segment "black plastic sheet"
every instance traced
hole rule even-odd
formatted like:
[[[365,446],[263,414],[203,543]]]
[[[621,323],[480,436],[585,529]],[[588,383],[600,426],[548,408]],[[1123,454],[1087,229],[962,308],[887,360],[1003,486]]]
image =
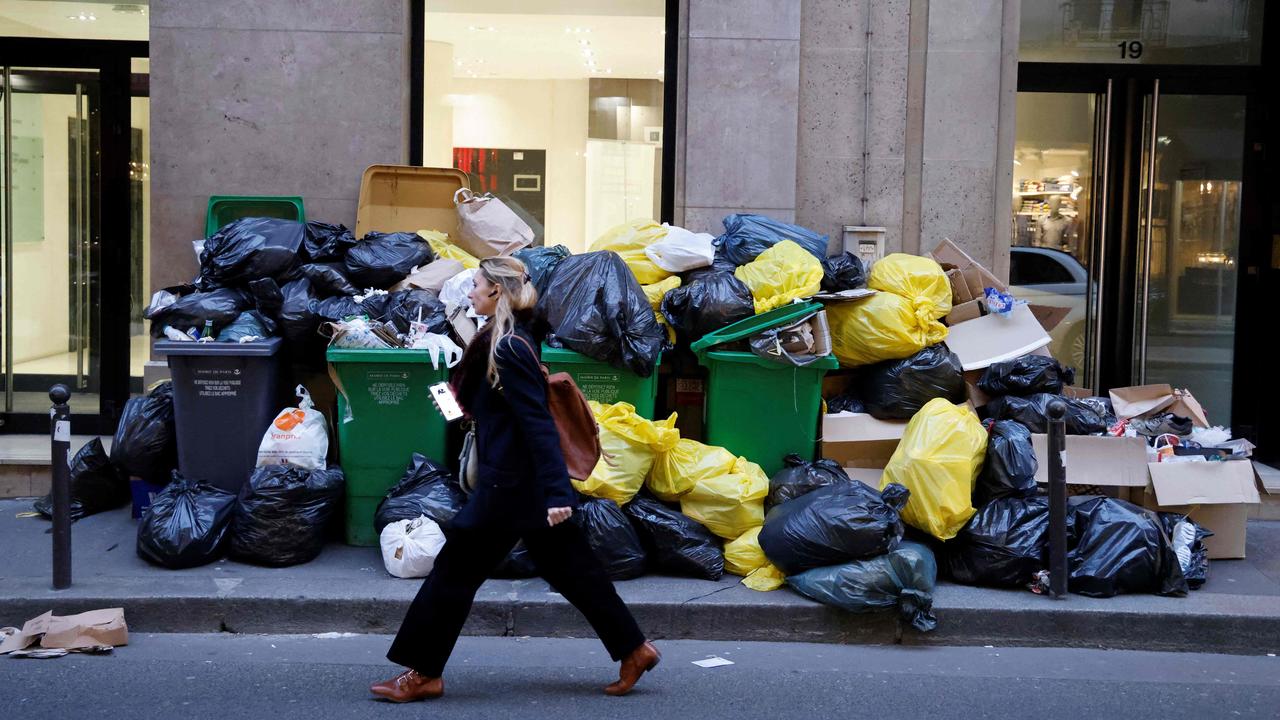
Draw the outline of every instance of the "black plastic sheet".
[[[375,510],[375,527],[379,535],[389,523],[425,516],[443,527],[461,510],[467,499],[449,468],[415,452],[401,479],[386,495]]]
[[[129,399],[126,403],[114,437],[111,453],[111,462],[125,476],[139,478],[154,484],[166,483],[177,464],[177,452],[174,419],[172,382],[165,381],[154,388],[147,396]]]
[[[386,233],[370,232],[346,253],[345,262],[346,271],[353,284],[362,290],[373,288],[378,289],[388,288],[403,279],[416,267],[424,265],[434,260],[434,255],[427,241],[415,233]]]
[[[546,293],[551,281],[554,271],[563,260],[571,255],[569,249],[561,244],[549,247],[534,246],[515,251],[512,256],[522,261],[540,297]]]
[[[1092,597],[1110,597],[1124,593],[1153,593],[1169,596],[1185,596],[1189,589],[1170,540],[1155,513],[1143,509],[1124,501],[1112,498],[1082,496],[1070,500],[1076,531],[1076,543],[1068,554],[1069,576],[1068,587],[1071,592]]]
[[[703,272],[689,282],[666,293],[661,303],[661,312],[684,342],[693,342],[707,334],[754,315],[754,301],[750,289],[730,272]]]
[[[699,523],[653,498],[637,497],[625,506],[625,513],[630,519],[654,568],[661,573],[712,580],[719,580],[724,571],[724,555],[721,540]]]
[[[251,296],[241,289],[224,288],[205,292],[193,292],[182,295],[171,304],[160,307],[149,307],[143,317],[152,321],[152,336],[164,338],[163,328],[167,325],[184,332],[193,327],[202,333],[207,321],[212,322],[212,331],[215,335],[238,318],[241,313],[254,305]],[[176,294],[189,290],[187,286],[167,289]]]
[[[201,566],[219,559],[225,551],[225,543],[235,506],[237,495],[207,483],[186,479],[174,470],[172,481],[159,492],[138,522],[136,550],[138,555],[149,562],[172,569],[180,569]]]
[[[200,275],[198,284],[205,290],[241,285],[253,280],[278,276],[288,270],[297,260],[306,232],[304,223],[276,218],[251,217],[237,220],[224,226],[206,239],[200,257]]]
[[[769,494],[766,499],[766,510],[825,486],[851,481],[840,464],[831,460],[806,461],[799,454],[789,454],[784,459],[784,468],[771,477]]]
[[[1039,355],[1025,355],[1013,360],[995,363],[988,367],[977,383],[979,389],[991,397],[1010,395],[1024,396],[1039,393],[1057,394],[1075,381],[1075,371],[1071,368],[1062,366],[1055,358]]]
[[[1048,567],[1049,502],[1047,497],[1006,497],[991,501],[980,508],[952,540],[945,543],[945,560],[951,579],[963,584],[1002,587],[1022,587],[1031,582],[1034,574]]]
[[[1075,399],[1044,393],[1037,393],[1027,397],[1003,396],[994,398],[980,410],[984,417],[996,420],[1014,420],[1021,423],[1033,433],[1042,434],[1048,432],[1048,405],[1054,401],[1062,401],[1065,408],[1064,420],[1067,434],[1076,435],[1100,434],[1106,431],[1107,426],[1104,420],[1090,405]]]
[[[624,513],[612,500],[593,498],[584,500],[572,516],[572,521],[577,522],[587,536],[588,541],[611,580],[624,580],[642,576],[646,566],[646,555],[639,537]]]
[[[924,348],[913,356],[904,359],[883,361],[861,368],[856,375],[857,393],[868,413],[879,419],[911,419],[926,403],[935,398],[945,398],[954,404],[966,401],[967,395],[962,366],[958,357],[943,344],[936,344]]]
[[[904,534],[899,515],[909,496],[907,488],[892,482],[880,493],[861,482],[849,480],[818,489],[774,507],[767,515],[759,537],[760,546],[770,561],[788,575],[814,568],[880,555],[896,547]]]
[[[305,233],[303,241],[303,254],[310,262],[320,262],[341,261],[349,250],[357,242],[351,230],[340,224],[336,225],[322,222],[313,221],[305,223]]]
[[[539,300],[537,310],[553,333],[546,341],[553,347],[563,346],[592,358],[632,372],[641,377],[652,376],[660,353],[666,348],[666,336],[633,273],[615,252],[602,251],[570,256],[561,262],[555,272],[556,281]]]
[[[766,250],[783,240],[792,240],[821,261],[827,258],[828,237],[802,227],[790,224],[761,215],[751,214],[731,214],[724,219],[725,233],[715,240],[715,244],[727,260],[737,266],[748,264]]]
[[[75,454],[70,463],[69,477],[70,483],[70,519],[74,521],[84,517],[123,506],[129,502],[131,495],[127,478],[121,475],[111,462],[100,438],[94,437]],[[34,502],[32,509],[51,519],[53,512],[52,495],[47,495]]]
[[[985,459],[974,489],[975,505],[980,506],[992,499],[1004,497],[1029,497],[1037,493],[1036,473],[1038,469],[1038,463],[1032,444],[1030,431],[1021,423],[1011,420],[1001,420],[992,424]]]
[[[786,578],[787,583],[806,596],[823,603],[856,613],[896,609],[901,619],[923,633],[935,629],[938,622],[932,612],[932,592],[936,584],[937,566],[932,551],[919,543],[904,541],[894,549],[878,557],[812,569]]]
[[[825,292],[834,292],[862,288],[866,283],[866,271],[859,257],[849,252],[845,252],[839,255],[822,259],[824,274],[821,284],[821,289]]]

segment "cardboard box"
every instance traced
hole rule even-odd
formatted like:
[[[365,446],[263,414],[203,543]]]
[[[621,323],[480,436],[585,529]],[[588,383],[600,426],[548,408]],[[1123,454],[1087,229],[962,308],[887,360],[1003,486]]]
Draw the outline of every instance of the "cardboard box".
[[[1174,388],[1168,384],[1151,384],[1147,385],[1112,389],[1109,394],[1117,417],[1122,418],[1144,417],[1159,412],[1169,412],[1177,416],[1190,418],[1197,427],[1210,427],[1209,422],[1200,404],[1189,391]]]
[[[845,473],[853,480],[859,481],[879,491],[884,469],[868,468],[844,467]]]
[[[1046,332],[1051,332],[1071,313],[1071,308],[1054,306],[1029,304],[1028,307]]]
[[[976,319],[983,316],[984,312],[983,300],[979,299],[969,301],[958,304],[953,304],[952,308],[945,319],[947,326],[953,326],[967,321]]]
[[[879,420],[867,414],[857,413],[824,414],[822,425],[821,453],[823,457],[837,462],[846,467],[861,468],[883,468],[896,449],[908,422]]]
[[[1023,305],[1016,307],[1006,316],[992,314],[967,321],[950,327],[946,341],[947,346],[959,357],[964,371],[982,369],[996,362],[1014,359],[1034,352],[1046,347],[1050,342],[1050,338],[1028,307]]]
[[[1009,291],[1007,285],[956,245],[949,239],[944,239],[931,253],[932,258],[944,267],[944,271],[957,270],[962,281],[962,289],[956,286],[961,284],[958,279],[952,281],[953,291],[953,303],[961,303],[971,300],[984,297],[985,287],[992,287],[1003,292]],[[948,274],[949,280],[954,275]]]
[[[1068,435],[1066,439],[1064,463],[1067,485],[1089,485],[1146,488],[1149,479],[1146,443],[1142,438]],[[1038,464],[1036,479],[1039,483],[1048,483],[1047,434],[1032,434],[1031,438]]]
[[[1173,462],[1148,464],[1150,483],[1144,498],[1144,505],[1151,509],[1182,513],[1213,532],[1215,536],[1205,539],[1209,559],[1233,559],[1246,557],[1246,534],[1249,505],[1261,503],[1255,472],[1251,461],[1228,461],[1224,462]]]

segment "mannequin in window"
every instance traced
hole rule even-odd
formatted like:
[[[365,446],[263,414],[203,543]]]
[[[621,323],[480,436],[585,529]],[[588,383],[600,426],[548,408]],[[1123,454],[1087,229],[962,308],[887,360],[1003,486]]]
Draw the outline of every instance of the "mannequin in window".
[[[1073,253],[1075,237],[1074,219],[1061,214],[1061,196],[1051,196],[1048,200],[1049,213],[1038,221],[1038,244],[1042,247],[1057,249]]]

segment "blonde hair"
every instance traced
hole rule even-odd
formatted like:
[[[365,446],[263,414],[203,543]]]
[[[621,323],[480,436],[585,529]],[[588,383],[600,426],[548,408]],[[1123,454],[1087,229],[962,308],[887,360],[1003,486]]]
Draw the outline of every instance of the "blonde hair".
[[[525,265],[519,259],[499,256],[480,260],[478,272],[490,283],[501,288],[493,314],[489,319],[488,338],[488,359],[486,376],[491,386],[497,387],[499,383],[497,368],[497,350],[500,342],[514,334],[517,312],[533,309],[537,302],[538,294],[527,273]]]

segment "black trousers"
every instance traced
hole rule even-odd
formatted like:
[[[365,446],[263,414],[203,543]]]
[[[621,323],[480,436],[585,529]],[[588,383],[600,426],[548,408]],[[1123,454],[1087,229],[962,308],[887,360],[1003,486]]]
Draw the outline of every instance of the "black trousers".
[[[620,661],[643,643],[644,637],[626,605],[622,602],[579,526],[571,520],[552,527],[529,531],[451,529],[447,541],[411,606],[386,657],[427,677],[440,677],[470,611],[476,592],[489,574],[506,557],[518,540],[523,539],[531,558],[543,578],[586,617],[614,661]]]

